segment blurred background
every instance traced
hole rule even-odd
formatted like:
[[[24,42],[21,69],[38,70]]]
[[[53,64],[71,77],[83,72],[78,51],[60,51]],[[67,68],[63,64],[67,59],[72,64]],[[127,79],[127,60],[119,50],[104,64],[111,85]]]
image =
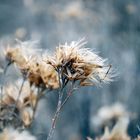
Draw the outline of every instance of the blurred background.
[[[140,132],[140,56],[140,0],[73,0],[0,0],[0,42],[17,38],[23,41],[28,40],[40,40],[40,47],[53,51],[58,44],[67,42],[76,41],[83,37],[85,37],[88,42],[87,46],[99,52],[100,56],[107,58],[116,70],[118,75],[112,83],[108,85],[104,85],[101,87],[82,87],[69,101],[64,107],[57,124],[54,137],[54,140],[59,140],[63,139],[68,140],[85,140],[88,135],[93,138],[103,133],[104,126],[109,126],[110,129],[115,123],[120,116],[127,119],[129,123],[127,131],[132,138],[135,138]],[[55,92],[51,92],[46,95],[46,99],[44,99],[40,102],[36,116],[36,119],[30,130],[39,140],[45,140],[51,124],[51,119],[56,108],[56,104],[57,98]]]

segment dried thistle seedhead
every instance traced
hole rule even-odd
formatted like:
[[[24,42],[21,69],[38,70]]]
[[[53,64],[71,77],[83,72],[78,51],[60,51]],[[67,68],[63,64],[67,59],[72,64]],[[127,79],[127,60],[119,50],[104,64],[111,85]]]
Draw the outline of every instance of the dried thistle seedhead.
[[[55,70],[60,73],[60,70],[62,75],[65,75],[65,79],[66,78],[69,80],[75,80],[73,81],[79,80],[81,86],[92,85],[93,85],[102,81],[103,82],[107,82],[111,81],[113,76],[112,74],[111,65],[107,65],[106,62],[106,60],[102,58],[93,52],[89,48],[85,48],[84,45],[87,43],[83,40],[81,40],[77,42],[72,42],[69,46],[66,42],[64,45],[60,45],[56,48],[55,53],[54,55],[47,58],[46,62],[54,67]]]
[[[17,65],[24,77],[25,77],[29,80],[30,84],[30,85],[34,85],[38,87],[53,89],[55,89],[59,87],[58,81],[58,77],[56,71],[49,65],[43,62],[40,54],[41,50],[36,47],[36,42],[19,42],[18,40],[18,44],[14,47],[8,47],[5,52],[6,57],[9,62],[13,62]]]
[[[22,68],[29,61],[30,57],[34,56],[38,54],[40,54],[38,53],[42,51],[37,47],[37,43],[39,42],[31,41],[22,42],[19,40],[15,40],[18,42],[13,46],[15,47],[8,46],[5,50],[4,52],[6,57],[8,61],[16,63],[18,66]]]
[[[51,65],[47,64],[46,63],[42,61],[39,66],[40,70],[40,73],[41,77],[47,88],[52,89],[57,89],[59,87],[58,74],[57,73]]]
[[[28,73],[28,77],[27,77],[31,85],[33,85],[33,84],[38,87],[42,87],[50,89],[55,89],[59,87],[58,77],[57,73],[52,66],[47,64],[43,61],[41,57],[34,57],[32,58],[31,58],[29,62],[22,68],[22,71],[26,71]]]
[[[8,61],[12,63],[13,62],[15,62],[17,65],[22,67],[26,62],[27,60],[26,59],[22,54],[22,52],[20,48],[18,47],[14,47],[16,48],[10,47],[12,48],[7,48],[6,53],[6,57]]]
[[[28,81],[29,79],[30,85],[34,85],[38,87],[42,85],[43,87],[44,83],[42,79],[40,74],[40,70],[39,63],[40,61],[37,60],[41,58],[36,57],[32,57],[28,63],[25,64],[27,65],[24,65],[23,69],[22,67],[22,72],[26,72],[27,77]]]

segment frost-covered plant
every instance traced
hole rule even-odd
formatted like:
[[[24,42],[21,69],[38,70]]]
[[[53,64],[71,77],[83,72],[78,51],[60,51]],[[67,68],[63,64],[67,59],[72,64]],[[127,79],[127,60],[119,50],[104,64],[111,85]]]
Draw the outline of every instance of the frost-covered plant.
[[[107,83],[111,81],[114,75],[111,66],[107,62],[107,60],[102,58],[95,53],[90,49],[85,47],[86,43],[83,39],[79,41],[70,43],[70,44],[59,45],[55,51],[52,55],[44,53],[37,45],[36,42],[23,42],[19,41],[15,47],[6,47],[3,52],[5,58],[6,66],[1,68],[3,71],[3,75],[5,75],[10,64],[14,64],[14,65],[20,72],[22,78],[7,85],[5,84],[1,85],[0,120],[0,126],[2,130],[8,127],[12,127],[16,129],[29,127],[33,122],[36,111],[37,105],[41,98],[45,95],[46,91],[58,89],[58,101],[56,111],[52,120],[52,125],[48,135],[47,140],[51,139],[53,135],[57,120],[60,114],[61,110],[66,103],[74,92],[74,91],[82,86],[100,85],[103,83]],[[64,89],[68,92],[64,96]]]

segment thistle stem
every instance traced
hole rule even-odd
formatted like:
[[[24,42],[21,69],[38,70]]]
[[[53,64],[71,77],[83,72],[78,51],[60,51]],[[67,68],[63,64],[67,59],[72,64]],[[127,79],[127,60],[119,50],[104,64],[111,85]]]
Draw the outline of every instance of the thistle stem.
[[[57,107],[56,111],[52,120],[52,123],[51,128],[48,135],[47,140],[50,140],[52,137],[53,136],[56,125],[57,120],[59,116],[62,102],[63,94],[63,89],[62,88],[59,90],[59,94]]]
[[[64,101],[62,101],[63,99],[63,89],[62,87],[59,91],[59,95],[57,107],[56,111],[52,120],[52,125],[50,130],[48,136],[47,140],[50,140],[52,137],[53,136],[57,121],[58,118],[62,109],[68,100],[71,96],[73,92],[73,85],[75,84],[72,83],[71,87],[68,93],[67,94],[66,99],[65,97]]]
[[[18,97],[17,96],[15,107],[16,107],[19,99],[21,95],[22,90],[26,79],[27,78],[23,77],[23,82],[22,80],[21,86],[19,90]]]

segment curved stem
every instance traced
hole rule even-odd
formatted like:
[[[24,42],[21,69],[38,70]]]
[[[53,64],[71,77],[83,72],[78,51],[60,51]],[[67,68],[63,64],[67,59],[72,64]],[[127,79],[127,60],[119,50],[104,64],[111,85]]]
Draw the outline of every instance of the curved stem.
[[[20,98],[24,84],[26,80],[25,76],[24,78],[23,76],[23,82],[22,80],[21,86],[19,90],[18,96],[16,100],[15,106],[17,106],[19,98]]]
[[[63,107],[71,96],[74,90],[73,91],[74,87],[74,82],[73,82],[69,91],[67,94],[67,95],[63,102],[62,103],[63,95],[63,86],[59,91],[59,97],[56,111],[52,120],[52,125],[50,130],[48,136],[47,140],[50,140],[52,137],[53,136],[57,121],[58,118]]]
[[[50,140],[52,137],[53,136],[56,125],[56,123],[60,113],[61,104],[62,104],[63,93],[63,89],[62,87],[59,91],[59,94],[57,107],[56,111],[52,120],[52,123],[51,128],[48,135],[47,140]]]

